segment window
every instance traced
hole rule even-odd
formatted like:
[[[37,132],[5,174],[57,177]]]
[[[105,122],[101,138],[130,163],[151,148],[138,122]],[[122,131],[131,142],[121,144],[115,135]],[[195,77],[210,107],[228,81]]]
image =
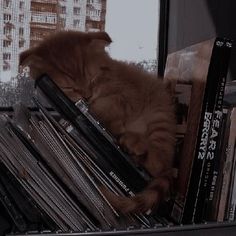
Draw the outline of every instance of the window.
[[[107,31],[113,42],[107,49],[110,55],[115,59],[129,61],[149,60],[150,57],[155,58],[157,46],[153,46],[153,41],[157,40],[157,26],[158,18],[153,18],[147,23],[146,19],[154,15],[158,15],[158,0],[85,0],[46,0],[0,0],[0,16],[3,22],[0,38],[3,49],[0,55],[1,59],[4,57],[9,64],[4,64],[4,69],[8,72],[3,74],[3,63],[0,69],[0,81],[8,82],[17,75],[18,71],[19,54],[29,47],[36,46],[38,42],[45,38],[45,36],[59,30],[102,31]],[[152,53],[152,55],[147,55],[147,51]],[[152,44],[148,41],[152,37]],[[148,24],[151,20],[153,24]],[[2,53],[10,53],[10,55],[4,54]],[[0,98],[0,106],[2,106]]]
[[[3,16],[4,22],[8,22],[11,21],[11,14],[4,14]]]
[[[73,11],[74,15],[80,15],[80,8],[78,7],[74,7]]]
[[[11,54],[9,53],[3,53],[3,60],[10,60],[11,58]]]
[[[73,26],[77,28],[78,26],[79,28],[80,20],[77,19],[73,21]]]
[[[24,21],[24,16],[25,15],[21,14],[19,16],[19,22],[23,23]]]
[[[101,10],[93,9],[91,10],[87,10],[87,14],[88,16],[94,18],[92,17],[96,17],[96,18],[101,16]]]
[[[100,4],[101,2],[101,0],[88,0],[88,4]]]
[[[110,36],[113,42],[107,50],[108,50],[111,56],[117,59],[129,61],[143,62],[144,61],[151,61],[152,63],[156,63],[157,57],[158,40],[159,2],[158,0],[138,0],[140,1],[132,0],[107,0],[106,15],[105,19],[106,25],[105,24],[106,31]]]
[[[20,40],[19,43],[19,48],[20,48],[24,47],[25,41],[26,40]]]
[[[11,5],[11,0],[4,0],[3,3],[3,7],[5,8],[9,8]]]
[[[65,6],[61,6],[60,10],[61,8],[61,13],[64,14],[66,14],[66,7]]]
[[[24,35],[24,28],[20,27],[19,30],[19,35],[22,36]]]
[[[3,63],[3,71],[9,71],[11,68],[9,63],[5,61]]]
[[[20,1],[19,4],[19,9],[23,10],[22,9],[24,8],[25,4],[23,1]]]
[[[66,26],[66,19],[65,18],[61,18],[59,21],[60,24],[62,28],[65,28]]]
[[[56,16],[46,16],[46,22],[50,24],[55,24],[56,22]]]
[[[3,47],[9,47],[11,45],[11,41],[9,40],[3,40]]]
[[[12,28],[8,26],[4,26],[3,33],[4,31],[4,35],[8,35],[11,34]]]

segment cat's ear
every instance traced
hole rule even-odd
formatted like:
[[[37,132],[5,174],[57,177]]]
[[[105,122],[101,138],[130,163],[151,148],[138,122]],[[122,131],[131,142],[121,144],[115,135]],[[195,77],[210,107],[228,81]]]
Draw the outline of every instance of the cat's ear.
[[[113,41],[112,40],[108,33],[107,33],[103,31],[101,32],[90,32],[89,34],[89,38],[93,40],[101,40],[105,42],[103,43],[109,44]]]
[[[89,46],[96,50],[97,51],[104,51],[104,48],[109,45],[112,41],[109,35],[107,34],[109,33],[103,32],[91,32],[89,36],[90,40],[91,40]]]

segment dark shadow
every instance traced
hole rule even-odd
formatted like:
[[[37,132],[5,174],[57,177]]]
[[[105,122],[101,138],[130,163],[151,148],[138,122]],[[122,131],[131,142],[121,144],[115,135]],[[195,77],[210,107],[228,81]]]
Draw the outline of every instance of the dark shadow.
[[[234,45],[231,56],[230,69],[230,74],[231,74],[230,78],[231,80],[236,79],[236,1],[234,0],[206,0],[207,2],[208,7],[215,26],[217,36],[222,37],[226,37],[234,40]]]

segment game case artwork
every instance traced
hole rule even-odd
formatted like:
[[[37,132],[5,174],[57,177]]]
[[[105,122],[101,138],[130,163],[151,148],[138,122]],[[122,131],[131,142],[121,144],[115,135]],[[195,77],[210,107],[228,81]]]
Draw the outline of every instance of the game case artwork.
[[[206,41],[198,43],[168,55],[165,70],[165,82],[172,93],[175,99],[177,106],[176,105],[177,125],[177,135],[176,133],[177,143],[176,148],[177,160],[176,167],[177,173],[176,177],[175,202],[172,213],[172,217],[179,223],[181,220],[181,213],[188,185],[188,181],[191,170],[192,158],[196,142],[196,136],[197,132],[200,119],[202,105],[205,85],[214,41],[214,38]]]

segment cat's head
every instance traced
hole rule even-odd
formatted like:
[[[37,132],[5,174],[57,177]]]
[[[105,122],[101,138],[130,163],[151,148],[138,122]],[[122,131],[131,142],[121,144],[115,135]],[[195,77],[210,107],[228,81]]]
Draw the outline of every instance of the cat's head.
[[[36,46],[25,51],[20,54],[20,67],[29,66],[30,68],[30,75],[34,80],[42,74],[46,73],[74,100],[78,99],[76,93],[79,93],[86,97],[86,94],[82,94],[86,89],[89,84],[100,68],[104,67],[110,58],[104,48],[112,42],[112,41],[109,35],[105,32],[87,32],[89,33],[74,31],[60,31],[49,36],[42,41]]]

